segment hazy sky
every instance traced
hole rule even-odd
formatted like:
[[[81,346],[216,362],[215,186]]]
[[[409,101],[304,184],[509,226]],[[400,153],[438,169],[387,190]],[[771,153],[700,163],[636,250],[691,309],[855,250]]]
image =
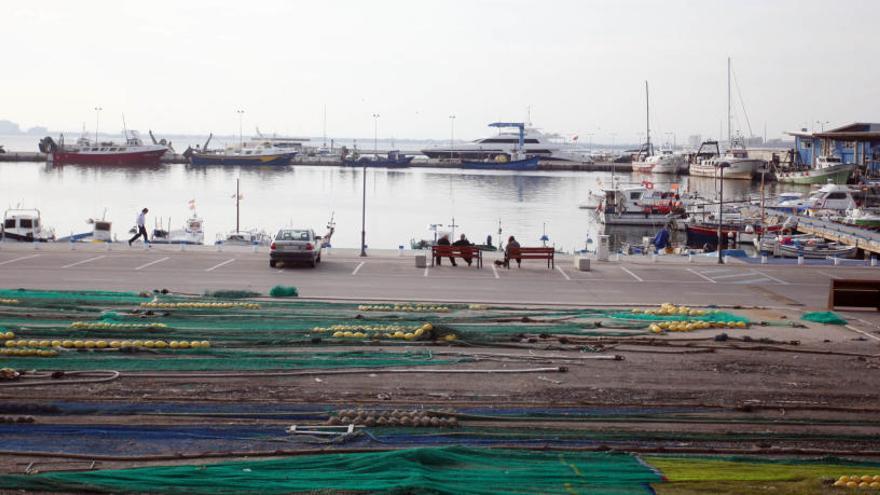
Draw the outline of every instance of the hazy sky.
[[[451,114],[455,114],[455,137],[473,139],[490,133],[485,124],[497,120],[525,120],[528,105],[535,125],[554,133],[594,135],[594,141],[636,141],[644,128],[644,80],[650,80],[654,137],[663,141],[664,133],[717,135],[726,115],[726,59],[730,55],[754,134],[772,136],[816,122],[880,121],[880,0],[665,0],[551,1],[545,0],[259,1],[4,1],[0,45],[0,118],[58,129],[95,128],[95,106],[103,106],[101,130],[111,131],[122,128],[122,112],[130,128],[170,133],[238,132],[237,109],[242,109],[246,135],[258,125],[263,132],[319,136],[322,131],[322,107],[326,105],[329,136],[373,136],[373,113],[379,113],[379,134],[384,137],[449,139]],[[735,127],[749,133],[737,98]]]

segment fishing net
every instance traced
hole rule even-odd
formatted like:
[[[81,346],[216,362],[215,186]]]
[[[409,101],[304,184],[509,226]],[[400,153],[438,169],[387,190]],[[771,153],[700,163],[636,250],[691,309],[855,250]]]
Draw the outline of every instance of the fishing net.
[[[830,311],[825,312],[807,312],[802,315],[801,319],[807,321],[825,324],[840,325],[845,325],[849,322],[835,313]]]
[[[608,315],[612,318],[642,321],[710,321],[733,322],[740,322],[750,323],[747,317],[728,312],[718,311],[714,311],[703,315],[697,315],[693,316],[685,315],[666,315],[624,312],[619,312]]]
[[[854,471],[868,471],[880,473],[880,463],[850,461],[834,458],[826,458],[814,460],[806,459],[756,459],[752,457],[720,457],[714,458],[694,457],[648,456],[644,460],[662,472],[665,477],[671,482],[694,481],[792,481],[809,478],[836,478],[842,475],[847,475]]]
[[[445,447],[397,450],[386,452],[310,455],[277,460],[228,463],[191,466],[171,466],[102,471],[45,473],[32,476],[14,475],[0,476],[0,488],[52,491],[79,491],[200,495],[205,494],[233,494],[266,495],[297,493],[340,494],[344,493],[484,495],[505,494],[556,494],[587,493],[599,495],[631,495],[652,493],[648,484],[662,480],[656,472],[631,455],[612,453],[534,452],[498,449],[492,450],[461,447]]]
[[[296,287],[291,286],[275,285],[270,291],[270,296],[278,298],[289,297],[298,297],[298,291]]]
[[[204,296],[223,299],[239,299],[259,297],[263,295],[258,292],[241,290],[218,290],[214,291],[205,291]]]

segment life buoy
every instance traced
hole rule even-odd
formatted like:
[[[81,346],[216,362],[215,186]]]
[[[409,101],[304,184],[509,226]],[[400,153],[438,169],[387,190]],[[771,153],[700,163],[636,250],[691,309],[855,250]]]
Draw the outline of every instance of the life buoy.
[[[653,189],[653,183],[649,181],[643,181],[643,184],[646,189],[651,190]]]

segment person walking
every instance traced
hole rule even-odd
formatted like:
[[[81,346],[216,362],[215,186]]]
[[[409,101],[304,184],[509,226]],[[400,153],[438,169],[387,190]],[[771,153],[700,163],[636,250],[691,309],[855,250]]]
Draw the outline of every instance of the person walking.
[[[142,236],[145,244],[149,244],[149,240],[145,226],[145,217],[148,212],[148,208],[143,208],[141,212],[137,216],[136,223],[138,231],[128,242],[129,246],[131,246],[133,242]]]

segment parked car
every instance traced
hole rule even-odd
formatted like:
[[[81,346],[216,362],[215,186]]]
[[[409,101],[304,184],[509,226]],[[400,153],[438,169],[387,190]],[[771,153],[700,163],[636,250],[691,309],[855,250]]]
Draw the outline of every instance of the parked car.
[[[270,246],[270,258],[269,263],[270,267],[275,267],[277,263],[305,262],[314,268],[321,260],[321,253],[322,245],[320,236],[316,236],[312,229],[281,229],[275,236]]]

